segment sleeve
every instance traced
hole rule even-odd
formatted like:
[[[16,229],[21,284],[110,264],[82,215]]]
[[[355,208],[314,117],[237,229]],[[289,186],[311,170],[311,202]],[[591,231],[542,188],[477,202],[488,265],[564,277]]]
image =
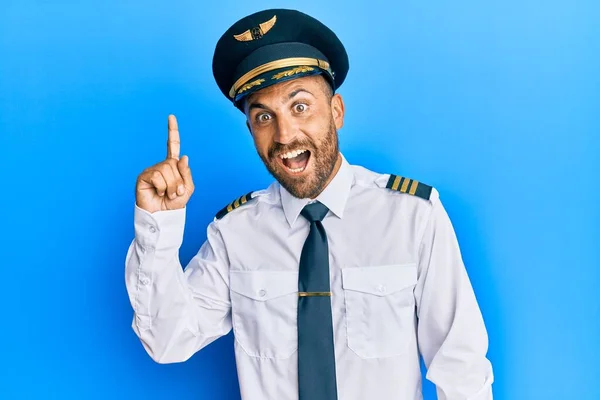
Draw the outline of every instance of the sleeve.
[[[207,239],[184,270],[179,262],[179,249],[183,240],[186,209],[155,212],[151,214],[135,205],[134,214],[134,239],[130,245],[126,256],[125,275],[126,287],[134,313],[132,328],[153,360],[159,363],[184,362],[198,351],[231,330],[231,325],[227,254],[222,238],[215,224],[211,223],[207,230]]]
[[[486,355],[488,348],[488,336],[474,292],[463,263],[455,233],[449,218],[440,201],[434,200],[431,213],[423,234],[419,250],[419,277],[415,293],[417,301],[418,328],[417,332],[420,350],[427,369],[426,378],[435,384],[439,400],[493,400],[492,390],[493,376],[492,366]]]

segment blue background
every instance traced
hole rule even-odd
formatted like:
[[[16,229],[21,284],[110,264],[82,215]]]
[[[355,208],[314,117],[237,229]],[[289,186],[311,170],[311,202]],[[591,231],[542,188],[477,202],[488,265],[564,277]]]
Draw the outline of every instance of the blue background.
[[[346,124],[340,133],[341,147],[348,160],[377,171],[410,176],[438,187],[458,234],[467,266],[489,330],[491,359],[496,372],[495,399],[600,399],[600,283],[598,158],[600,125],[600,7],[598,1],[414,1],[360,2],[307,0],[303,2],[245,1],[45,1],[0,1],[0,70],[1,264],[0,399],[164,399],[168,398],[239,399],[231,334],[210,345],[185,364],[157,365],[148,357],[130,327],[132,315],[124,284],[124,259],[133,234],[134,181],[141,170],[165,158],[168,113],[178,115],[183,153],[189,155],[197,190],[190,203],[181,260],[186,264],[205,239],[205,229],[215,212],[237,196],[266,186],[272,181],[256,154],[242,115],[220,94],[210,72],[215,41],[230,24],[246,14],[268,7],[298,7],[328,24],[344,41],[351,58],[351,71],[341,91],[347,106]],[[432,386],[426,383],[426,398],[435,398]]]

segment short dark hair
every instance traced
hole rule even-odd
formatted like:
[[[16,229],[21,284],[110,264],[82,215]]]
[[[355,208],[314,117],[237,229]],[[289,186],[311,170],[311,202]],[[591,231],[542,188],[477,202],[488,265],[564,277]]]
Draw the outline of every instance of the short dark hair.
[[[331,85],[331,82],[322,74],[320,74],[320,82],[321,80],[323,90],[326,96],[330,99],[334,96],[334,91]]]

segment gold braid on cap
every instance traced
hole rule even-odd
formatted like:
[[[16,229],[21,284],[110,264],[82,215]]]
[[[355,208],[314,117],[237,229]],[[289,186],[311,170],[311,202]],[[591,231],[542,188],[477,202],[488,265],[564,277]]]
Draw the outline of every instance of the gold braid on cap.
[[[288,58],[272,61],[259,66],[246,73],[236,81],[230,89],[229,94],[230,98],[234,98],[238,92],[245,84],[261,74],[277,69],[281,68],[303,66],[299,68],[307,68],[314,66],[327,71],[331,76],[332,74],[329,63],[323,60],[313,58],[301,57],[295,57],[291,58]]]
[[[266,80],[264,79],[259,79],[245,85],[239,90],[238,94],[250,89],[251,88],[255,86],[259,86],[261,84]]]
[[[307,66],[301,66],[295,68],[278,73],[274,75],[271,79],[279,80],[280,78],[291,76],[299,73],[303,73],[311,71],[315,70],[314,69],[314,68]]]

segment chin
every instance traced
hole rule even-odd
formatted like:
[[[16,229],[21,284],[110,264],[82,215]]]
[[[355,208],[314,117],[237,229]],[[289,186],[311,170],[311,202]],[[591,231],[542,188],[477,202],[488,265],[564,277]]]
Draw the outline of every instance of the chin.
[[[303,199],[304,198],[315,198],[322,190],[321,183],[316,175],[313,171],[305,171],[303,173],[291,175],[286,173],[275,176],[279,183],[291,194],[295,197]]]

